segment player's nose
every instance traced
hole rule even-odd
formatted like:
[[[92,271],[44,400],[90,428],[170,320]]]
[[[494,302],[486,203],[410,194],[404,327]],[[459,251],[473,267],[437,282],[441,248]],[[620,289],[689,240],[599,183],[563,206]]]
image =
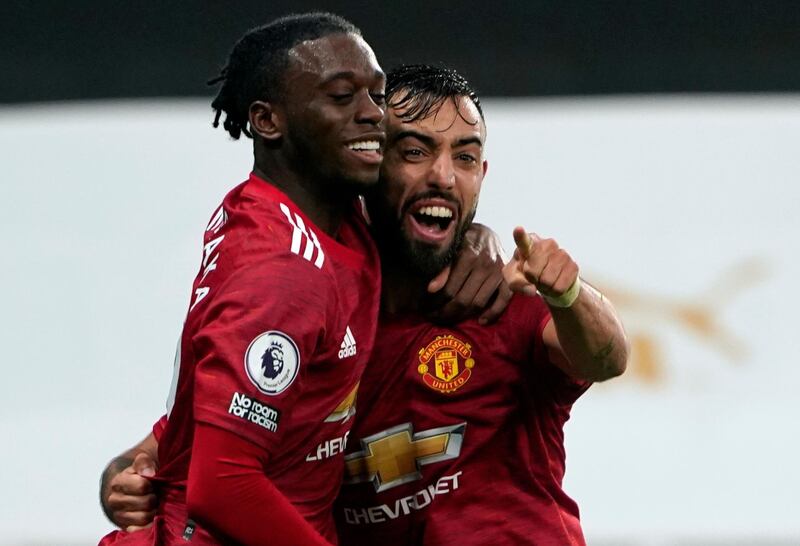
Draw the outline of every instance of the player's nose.
[[[355,118],[358,123],[368,123],[374,125],[378,125],[383,121],[385,113],[384,107],[376,103],[372,96],[368,93],[364,93],[359,95],[359,96]]]
[[[455,171],[452,159],[448,154],[439,154],[432,163],[428,176],[428,185],[444,191],[448,191],[453,189],[455,185]]]

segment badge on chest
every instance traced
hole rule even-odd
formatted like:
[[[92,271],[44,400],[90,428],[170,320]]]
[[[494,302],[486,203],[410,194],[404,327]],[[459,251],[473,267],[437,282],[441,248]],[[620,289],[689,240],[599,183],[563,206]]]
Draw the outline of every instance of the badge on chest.
[[[426,346],[419,351],[419,363],[417,370],[422,377],[422,381],[430,388],[442,393],[450,393],[454,392],[466,384],[472,375],[475,362],[472,356],[472,349],[470,345],[449,334],[438,336]]]

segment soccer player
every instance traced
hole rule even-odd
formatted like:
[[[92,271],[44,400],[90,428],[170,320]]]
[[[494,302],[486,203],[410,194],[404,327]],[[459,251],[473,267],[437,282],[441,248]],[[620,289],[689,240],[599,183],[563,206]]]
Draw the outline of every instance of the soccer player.
[[[511,288],[518,292],[496,324],[483,326],[473,319],[446,326],[429,321],[420,311],[427,281],[449,262],[474,214],[487,165],[483,156],[486,129],[479,100],[467,82],[455,72],[433,67],[409,66],[390,73],[387,79],[387,144],[380,183],[366,192],[367,205],[382,262],[383,288],[377,341],[359,389],[359,410],[348,444],[345,482],[335,510],[341,544],[510,545],[584,545],[577,506],[562,490],[565,461],[563,429],[572,405],[591,383],[622,374],[627,361],[627,339],[612,307],[601,294],[579,279],[577,263],[552,239],[542,239],[518,227],[514,234],[518,249],[505,271]]]
[[[335,510],[341,544],[584,544],[576,505],[561,489],[565,463],[563,428],[573,403],[591,383],[623,373],[627,357],[627,341],[612,306],[598,292],[579,280],[577,264],[555,242],[516,230],[517,251],[505,271],[511,287],[520,292],[497,324],[485,326],[472,319],[448,326],[431,322],[423,312],[428,280],[449,263],[473,217],[487,166],[482,154],[486,133],[480,102],[467,82],[455,72],[433,67],[411,66],[392,72],[388,78],[388,139],[380,184],[366,193],[373,231],[381,253],[384,282],[377,342],[359,388],[359,408],[347,447],[346,478]]]
[[[205,234],[201,268],[195,280],[179,348],[169,418],[159,442],[157,481],[163,505],[153,528],[117,538],[117,544],[171,544],[182,539],[197,544],[326,544],[336,539],[331,507],[341,482],[342,448],[351,425],[350,410],[375,335],[380,277],[378,258],[357,197],[377,181],[385,136],[383,127],[385,77],[372,51],[355,26],[338,16],[317,13],[284,17],[247,33],[236,43],[218,80],[222,84],[212,106],[234,140],[244,134],[253,139],[254,165],[250,178],[230,192],[212,217]],[[328,450],[311,461],[308,455]]]

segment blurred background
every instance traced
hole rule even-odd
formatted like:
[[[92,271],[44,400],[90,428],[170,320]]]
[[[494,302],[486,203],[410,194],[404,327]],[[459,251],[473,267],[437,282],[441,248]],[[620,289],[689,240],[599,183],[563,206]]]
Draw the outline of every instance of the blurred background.
[[[97,482],[106,461],[145,435],[164,410],[174,351],[201,254],[201,235],[211,213],[227,190],[247,177],[251,164],[250,142],[235,142],[211,128],[210,89],[204,85],[224,63],[229,48],[245,30],[288,12],[322,8],[340,13],[360,26],[386,69],[401,62],[443,62],[460,70],[476,85],[486,104],[489,168],[477,219],[493,227],[512,249],[511,229],[519,224],[556,239],[575,256],[585,274],[615,300],[634,344],[633,361],[625,377],[593,388],[576,405],[566,431],[568,464],[565,488],[579,503],[589,545],[800,545],[799,329],[800,227],[800,4],[794,1],[424,2],[187,1],[127,2],[0,2],[0,344],[3,349],[0,389],[0,545],[90,545],[111,528],[98,507]]]

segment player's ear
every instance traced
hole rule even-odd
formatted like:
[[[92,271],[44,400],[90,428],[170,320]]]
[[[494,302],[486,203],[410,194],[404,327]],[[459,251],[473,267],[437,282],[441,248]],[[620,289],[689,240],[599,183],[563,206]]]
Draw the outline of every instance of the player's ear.
[[[282,125],[279,113],[276,110],[273,103],[261,101],[254,101],[249,108],[249,122],[251,131],[266,140],[274,142],[278,140],[282,137]]]
[[[488,170],[488,162],[487,160],[483,160],[482,167],[482,175],[484,178]]]

